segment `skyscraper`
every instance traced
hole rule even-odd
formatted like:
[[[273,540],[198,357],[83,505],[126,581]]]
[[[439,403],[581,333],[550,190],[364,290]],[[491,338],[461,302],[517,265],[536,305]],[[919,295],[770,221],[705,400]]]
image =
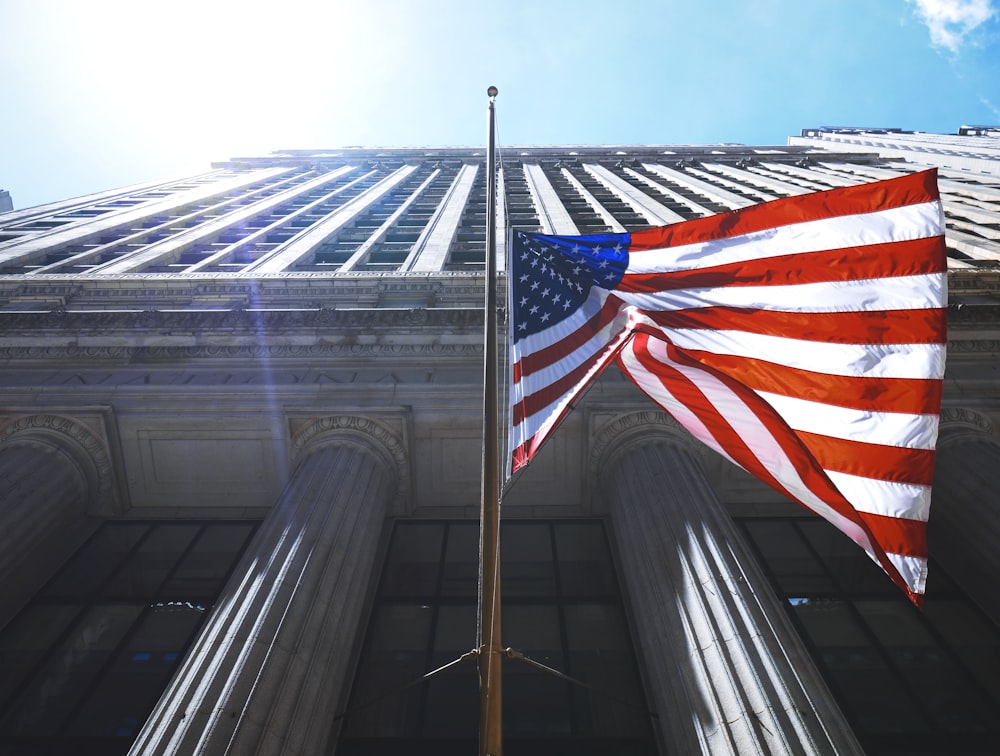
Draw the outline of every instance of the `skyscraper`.
[[[187,179],[145,183],[0,215],[0,497],[0,655],[0,753],[466,753],[477,736],[475,664],[457,663],[421,682],[422,674],[461,659],[475,644],[486,184],[485,150],[349,148],[231,159]],[[504,643],[529,658],[505,661],[505,734],[511,753],[814,753],[983,752],[1000,739],[992,713],[1000,703],[997,465],[1000,199],[997,175],[955,166],[939,171],[948,227],[951,300],[948,367],[930,531],[932,560],[925,611],[915,610],[852,542],[698,444],[613,370],[603,376],[503,499]],[[717,213],[784,196],[876,180],[924,168],[875,144],[647,145],[503,148],[498,173],[498,239],[510,227],[564,234],[630,230]]]

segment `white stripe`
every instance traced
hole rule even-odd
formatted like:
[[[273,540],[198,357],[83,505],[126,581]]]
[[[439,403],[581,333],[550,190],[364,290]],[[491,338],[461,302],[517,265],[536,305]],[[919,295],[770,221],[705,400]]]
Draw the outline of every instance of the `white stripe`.
[[[768,402],[783,419],[795,430],[847,440],[913,449],[933,449],[937,438],[939,419],[937,415],[877,412],[846,408],[759,391],[758,395]]]
[[[639,362],[633,348],[634,342],[630,342],[622,351],[621,358],[622,367],[627,374],[645,393],[652,398],[697,439],[736,465],[742,467],[718,442],[696,414],[685,404],[674,397],[658,378],[646,370]]]
[[[822,516],[864,548],[870,550],[869,540],[862,528],[839,514],[811,490],[801,478],[780,444],[752,411],[727,386],[705,371],[671,362],[662,343],[652,338],[648,343],[650,355],[658,361],[678,370],[700,389],[711,406],[731,425],[761,464],[798,500],[813,511]],[[669,411],[667,404],[679,403],[655,376],[650,375],[647,381],[644,376],[639,386],[655,401]],[[629,373],[637,377],[646,370],[637,362]],[[721,444],[717,441],[712,446],[716,449]],[[688,428],[693,434],[697,429]]]
[[[625,329],[628,312],[622,311],[618,317],[577,348],[556,362],[531,372],[523,371],[521,381],[524,386],[524,395],[529,395],[541,387],[546,386],[559,380],[580,366],[593,360],[595,354],[599,354],[616,335]],[[529,354],[534,354],[537,350],[523,354],[515,352],[514,359],[520,361]]]
[[[615,339],[611,340],[602,354],[579,382],[549,405],[524,418],[514,429],[515,433],[520,440],[511,447],[515,448],[528,439],[544,430],[546,435],[550,431],[556,417],[560,415],[572,399],[578,395],[606,366],[621,342],[629,336],[628,331],[622,330]],[[517,404],[532,392],[544,388],[549,382],[522,381],[512,387],[512,406]],[[531,389],[526,394],[524,389]]]
[[[738,262],[794,254],[932,237],[943,233],[940,204],[935,201],[865,214],[850,215],[771,228],[729,238],[660,249],[630,253],[628,273],[644,273],[689,270]]]
[[[677,347],[684,349],[708,351],[721,355],[758,359],[785,366],[817,373],[853,377],[921,379],[943,379],[945,364],[945,346],[940,344],[886,344],[864,345],[827,343],[792,339],[770,335],[724,330],[660,328]]]
[[[901,555],[887,552],[887,557],[900,573],[906,583],[915,594],[924,594],[927,572],[927,562],[926,558]]]
[[[705,288],[688,288],[639,293],[616,290],[615,294],[630,304],[649,311],[669,311],[720,306],[803,313],[854,312],[939,308],[947,305],[946,278],[942,272],[909,276],[891,276],[882,278],[780,285],[739,285]]]
[[[880,480],[827,470],[827,474],[840,491],[858,511],[890,517],[910,519],[926,522],[930,508],[931,490],[929,486]]]

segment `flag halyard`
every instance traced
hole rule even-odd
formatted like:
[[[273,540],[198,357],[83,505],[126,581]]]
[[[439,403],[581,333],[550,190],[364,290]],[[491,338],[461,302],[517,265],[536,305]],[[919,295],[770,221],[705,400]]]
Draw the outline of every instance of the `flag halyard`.
[[[511,473],[526,465],[591,382],[614,360],[628,377],[697,438],[787,496],[832,522],[871,555],[916,604],[921,602],[926,574],[926,524],[945,359],[947,268],[943,220],[934,170],[895,179],[779,200],[724,214],[631,233],[568,237],[513,232],[510,263],[511,423]]]

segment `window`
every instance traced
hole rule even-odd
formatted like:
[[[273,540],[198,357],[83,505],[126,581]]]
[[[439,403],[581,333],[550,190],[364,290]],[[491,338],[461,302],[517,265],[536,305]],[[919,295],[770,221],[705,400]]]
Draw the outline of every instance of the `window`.
[[[995,713],[1000,710],[1000,630],[977,609],[937,565],[931,564],[924,608],[918,611],[857,545],[820,519],[777,518],[741,520],[813,656],[868,754],[964,754],[994,752],[1000,737],[1000,728]]]
[[[502,523],[501,552],[503,644],[586,684],[577,686],[524,662],[507,659],[503,661],[504,739],[513,754],[656,754],[603,524],[597,520],[511,521]],[[479,694],[475,662],[463,663],[431,677],[427,682],[402,689],[428,671],[455,660],[475,646],[476,630],[479,529],[476,522],[400,521],[395,526],[338,750],[339,756],[415,753],[474,753],[478,736]]]
[[[117,522],[106,522],[0,634],[0,750],[6,754],[72,753],[109,755],[126,753],[168,682],[176,666],[193,639],[257,525],[251,522]]]

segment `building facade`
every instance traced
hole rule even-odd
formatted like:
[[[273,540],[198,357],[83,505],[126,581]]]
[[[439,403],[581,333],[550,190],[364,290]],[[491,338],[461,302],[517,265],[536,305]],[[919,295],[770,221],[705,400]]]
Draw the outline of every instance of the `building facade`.
[[[468,753],[476,741],[478,698],[475,665],[461,660],[474,648],[479,504],[486,177],[484,149],[350,149],[232,159],[184,180],[154,181],[0,215],[0,659],[0,753],[317,754]],[[917,612],[849,540],[695,442],[614,370],[602,377],[504,498],[502,548],[504,584],[505,737],[510,753],[986,753],[1000,743],[994,712],[1000,704],[1000,513],[995,474],[1000,457],[1000,179],[986,161],[940,168],[949,244],[949,352],[930,532],[931,565],[925,610]],[[785,146],[636,146],[504,148],[498,160],[498,240],[511,227],[563,234],[632,230],[722,212],[781,197],[886,178],[932,165],[878,145],[804,136]],[[966,135],[963,151],[995,150],[996,136]]]

